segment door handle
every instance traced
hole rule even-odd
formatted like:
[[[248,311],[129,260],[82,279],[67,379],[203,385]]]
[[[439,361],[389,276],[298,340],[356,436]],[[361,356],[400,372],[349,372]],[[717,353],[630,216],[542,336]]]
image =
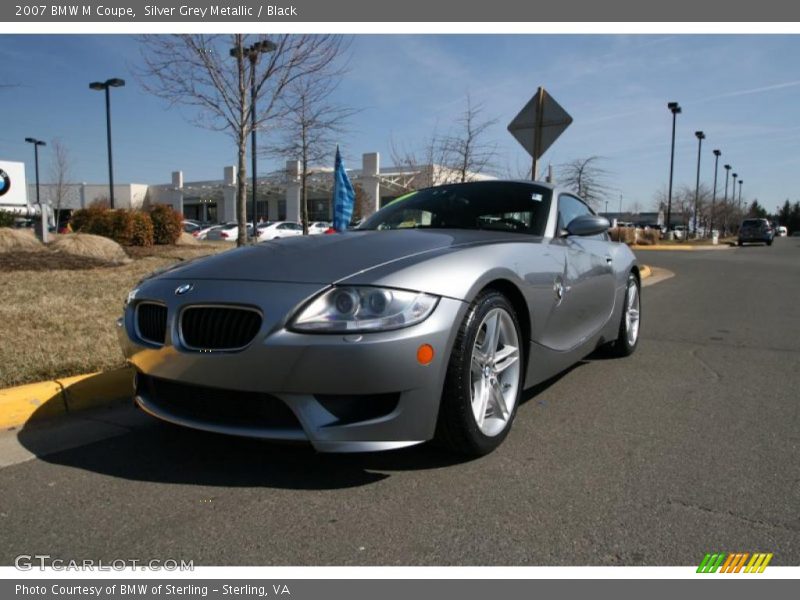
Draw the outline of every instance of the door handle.
[[[606,256],[605,259],[607,263],[611,263],[613,262],[613,258],[610,256]]]

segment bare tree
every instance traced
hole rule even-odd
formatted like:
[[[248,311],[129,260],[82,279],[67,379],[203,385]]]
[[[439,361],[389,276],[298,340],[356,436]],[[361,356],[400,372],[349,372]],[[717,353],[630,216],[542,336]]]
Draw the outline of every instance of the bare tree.
[[[68,149],[60,139],[54,139],[52,142],[52,148],[51,177],[52,185],[50,197],[51,203],[55,205],[55,223],[57,229],[60,222],[60,213],[62,206],[70,193],[71,183],[71,157]]]
[[[598,207],[614,189],[607,182],[610,173],[599,165],[603,158],[598,156],[593,156],[586,158],[581,158],[573,160],[560,166],[558,174],[559,181],[566,187],[571,189],[580,196],[589,204],[594,207]]]
[[[496,144],[487,143],[484,139],[488,129],[497,123],[498,119],[483,119],[484,108],[482,104],[473,104],[471,97],[467,94],[465,111],[461,113],[448,133],[440,134],[437,125],[431,134],[423,143],[419,152],[409,150],[398,145],[392,139],[391,148],[392,157],[395,165],[420,171],[409,187],[413,189],[448,183],[470,181],[477,175],[493,167],[492,162],[496,155]]]
[[[464,111],[457,120],[454,132],[444,138],[445,165],[454,171],[457,182],[465,182],[471,180],[475,174],[479,174],[490,167],[496,153],[496,144],[486,144],[483,139],[488,129],[497,123],[498,118],[488,119],[483,118],[484,108],[483,104],[474,104],[469,93],[466,98],[466,106]]]
[[[332,156],[337,136],[345,130],[348,119],[355,114],[357,110],[340,105],[333,101],[331,97],[337,86],[337,80],[343,73],[342,69],[331,68],[318,71],[297,79],[287,88],[287,93],[282,101],[284,106],[283,116],[280,120],[282,136],[278,143],[266,152],[270,155],[300,161],[301,199],[301,214],[304,235],[308,235],[308,181],[313,172],[310,166],[322,163],[326,158]]]
[[[239,228],[237,243],[241,246],[247,241],[246,214],[246,165],[247,139],[252,130],[250,90],[254,85],[257,110],[254,126],[258,129],[266,128],[282,115],[285,108],[281,101],[287,89],[297,80],[327,70],[337,61],[343,46],[343,37],[336,35],[291,35],[265,36],[184,34],[165,36],[146,36],[142,38],[143,67],[138,72],[146,90],[174,105],[185,105],[197,110],[192,119],[195,124],[214,130],[225,131],[232,136],[237,148],[237,171],[236,211]],[[274,49],[251,60],[247,48],[254,42],[270,42]]]
[[[435,131],[425,142],[425,146],[419,153],[398,147],[393,139],[391,143],[391,153],[394,166],[404,168],[412,176],[403,182],[407,190],[414,190],[429,187],[441,182],[436,179],[440,170],[436,167],[442,165],[443,158],[441,154],[441,139]]]
[[[444,139],[438,131],[438,125],[435,125],[431,134],[425,141],[419,153],[410,150],[405,146],[399,146],[392,137],[391,144],[391,154],[394,166],[403,167],[410,171],[415,173],[413,179],[407,182],[407,187],[411,190],[424,188],[446,182],[440,180],[442,173],[441,167],[446,165],[448,158]]]
[[[359,221],[363,219],[371,213],[370,207],[371,203],[371,200],[359,183],[354,184],[355,199],[353,216],[352,217],[354,221]]]
[[[513,167],[509,165],[506,166],[504,175],[506,179],[531,181],[532,177],[532,163],[530,160],[524,161],[524,166],[520,164],[518,157]],[[548,162],[541,171],[544,175],[544,180],[555,184],[557,180],[554,170],[554,165]]]

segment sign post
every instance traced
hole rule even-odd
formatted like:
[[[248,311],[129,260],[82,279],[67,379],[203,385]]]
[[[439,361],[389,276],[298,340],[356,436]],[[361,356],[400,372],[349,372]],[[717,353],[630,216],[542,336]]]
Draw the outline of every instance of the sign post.
[[[536,93],[511,122],[508,126],[508,130],[532,157],[532,169],[531,174],[532,180],[538,180],[539,161],[541,157],[553,143],[573,121],[572,117],[549,95],[543,87],[539,87]]]

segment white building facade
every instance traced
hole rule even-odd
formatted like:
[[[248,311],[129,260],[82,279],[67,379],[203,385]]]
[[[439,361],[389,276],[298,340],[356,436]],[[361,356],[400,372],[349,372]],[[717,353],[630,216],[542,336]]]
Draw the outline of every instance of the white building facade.
[[[139,209],[156,204],[168,204],[189,219],[222,223],[236,220],[236,200],[237,172],[234,166],[223,167],[222,179],[202,181],[185,182],[182,171],[173,171],[170,184],[118,184],[114,186],[115,208]],[[395,198],[415,189],[461,180],[460,174],[439,165],[430,165],[380,168],[380,155],[376,152],[363,154],[361,168],[347,171],[357,191],[358,212],[363,216],[368,216]],[[256,219],[301,221],[302,191],[300,161],[287,161],[284,171],[270,174],[257,180]],[[67,214],[74,210],[88,207],[97,202],[107,202],[109,197],[109,185],[84,183],[59,186],[45,183],[39,186],[42,202]],[[307,179],[309,221],[331,221],[333,213],[332,202],[333,168],[314,168]],[[247,219],[253,219],[251,188],[247,185]],[[468,173],[466,179],[471,180],[494,179],[485,175]],[[35,203],[35,184],[29,184],[28,196],[31,204]]]

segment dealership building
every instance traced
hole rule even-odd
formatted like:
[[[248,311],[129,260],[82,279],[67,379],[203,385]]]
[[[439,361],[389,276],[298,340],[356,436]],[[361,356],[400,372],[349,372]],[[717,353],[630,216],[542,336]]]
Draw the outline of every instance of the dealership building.
[[[181,171],[172,172],[170,183],[158,184],[115,184],[114,189],[115,207],[137,209],[156,204],[169,204],[188,219],[216,222],[236,221],[236,198],[237,170],[233,165],[222,168],[222,179],[186,182]],[[460,180],[458,172],[439,165],[395,166],[381,169],[379,153],[363,153],[361,168],[347,171],[355,187],[362,215],[371,214],[395,198],[414,189]],[[301,178],[299,161],[287,161],[285,169],[257,178],[256,219],[301,221]],[[60,210],[67,211],[84,208],[109,197],[109,185],[84,183],[61,186],[45,183],[40,185],[41,200],[53,209],[58,208],[60,195]],[[332,202],[333,168],[313,168],[307,182],[309,221],[331,221],[333,214]],[[35,184],[28,184],[29,205],[36,203]],[[252,195],[248,185],[247,196],[248,219],[252,219]],[[493,179],[489,176],[470,173],[466,176],[471,180]]]

